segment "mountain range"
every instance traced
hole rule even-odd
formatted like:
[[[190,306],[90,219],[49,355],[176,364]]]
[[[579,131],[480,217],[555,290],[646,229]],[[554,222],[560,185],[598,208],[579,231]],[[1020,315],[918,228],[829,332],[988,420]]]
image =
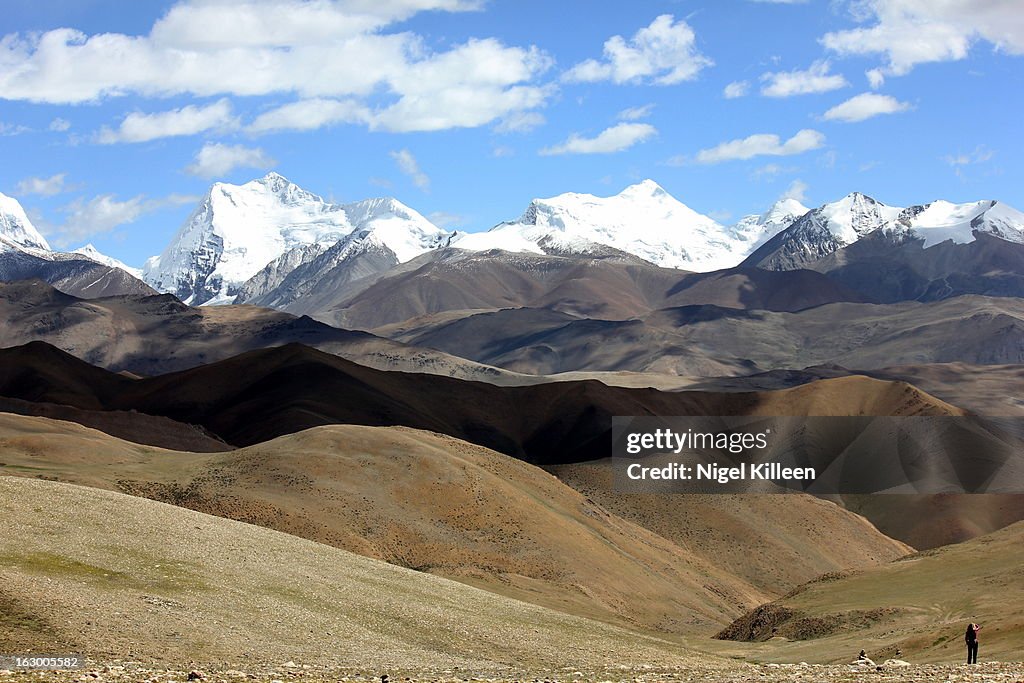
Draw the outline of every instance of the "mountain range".
[[[423,266],[440,260],[446,272],[478,261],[457,255],[460,251],[479,255],[496,271],[493,279],[513,288],[524,277],[543,280],[550,263],[541,257],[569,259],[578,263],[602,261],[705,273],[739,268],[777,271],[814,270],[847,292],[845,299],[884,302],[943,299],[962,294],[1017,296],[1024,293],[1024,213],[992,200],[955,204],[941,200],[905,208],[889,206],[858,192],[810,210],[794,199],[782,199],[764,212],[725,226],[685,206],[652,180],[642,181],[609,198],[575,193],[531,201],[521,217],[478,233],[448,232],[393,198],[370,199],[347,204],[331,203],[274,173],[242,185],[215,182],[163,252],[136,270],[86,245],[69,256],[53,252],[14,198],[0,200],[0,260],[6,280],[37,276],[81,294],[141,291],[142,285],[105,271],[103,288],[93,263],[141,278],[154,290],[172,294],[189,304],[250,303],[312,316],[333,324],[349,324],[352,300],[385,277],[392,283]],[[419,312],[428,314],[455,308],[478,308],[473,289],[458,292],[461,282],[431,295],[436,303]],[[439,303],[452,297],[467,299],[459,303]],[[508,265],[521,272],[509,278]]]

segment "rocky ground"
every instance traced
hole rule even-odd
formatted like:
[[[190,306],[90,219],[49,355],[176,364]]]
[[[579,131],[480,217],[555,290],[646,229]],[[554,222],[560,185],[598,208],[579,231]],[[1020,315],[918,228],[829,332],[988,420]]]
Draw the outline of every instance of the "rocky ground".
[[[261,670],[219,669],[188,667],[177,669],[153,668],[134,662],[116,662],[106,665],[90,662],[84,669],[61,671],[22,671],[0,670],[0,683],[64,682],[85,683],[109,681],[120,683],[242,683],[248,681],[272,683],[310,682],[350,682],[413,683],[424,681],[451,683],[478,682],[566,683],[601,682],[653,683],[665,681],[739,683],[812,682],[844,683],[856,681],[931,681],[949,683],[1024,683],[1024,662],[1007,663],[987,662],[972,666],[964,664],[905,664],[877,666],[789,664],[739,664],[725,668],[696,666],[676,669],[624,668],[584,672],[564,670],[543,674],[520,672],[481,672],[455,669],[411,672],[405,671],[373,672],[332,669],[288,662],[276,667]]]

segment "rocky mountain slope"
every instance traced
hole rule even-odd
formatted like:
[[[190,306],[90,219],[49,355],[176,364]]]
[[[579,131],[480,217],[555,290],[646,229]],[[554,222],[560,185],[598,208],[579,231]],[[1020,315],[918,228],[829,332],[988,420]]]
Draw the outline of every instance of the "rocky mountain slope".
[[[856,249],[862,241],[868,240],[891,247],[897,247],[909,243],[926,252],[937,245],[965,245],[974,242],[976,238],[992,238],[1013,244],[1024,244],[1024,214],[1009,206],[992,200],[955,204],[942,200],[906,208],[888,206],[868,196],[855,192],[837,201],[829,203],[810,211],[762,245],[743,262],[745,266],[781,270],[809,267],[827,273],[845,261],[841,254],[832,255],[845,249]]]
[[[801,370],[810,366],[832,364],[859,371],[871,371],[891,365],[958,362],[995,365],[1024,363],[1024,304],[1017,298],[964,296],[930,303],[904,302],[893,304],[833,303],[791,312],[697,304],[658,309],[629,320],[588,319],[542,308],[512,308],[489,312],[471,312],[426,318],[380,329],[394,339],[522,373],[547,374],[576,371],[661,373],[683,376],[745,375],[768,371]]]
[[[62,293],[40,280],[0,283],[0,347],[15,346],[34,341],[45,341],[81,359],[110,370],[146,376],[190,368],[251,350],[299,342],[371,367],[438,374],[486,381],[515,380],[509,373],[429,349],[414,347],[366,333],[337,329],[315,321],[264,308],[243,306],[189,307],[170,295],[120,296],[86,300]]]

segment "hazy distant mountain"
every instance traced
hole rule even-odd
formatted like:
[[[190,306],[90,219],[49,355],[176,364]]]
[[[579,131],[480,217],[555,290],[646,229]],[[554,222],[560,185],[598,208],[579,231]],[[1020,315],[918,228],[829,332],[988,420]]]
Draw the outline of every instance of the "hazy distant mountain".
[[[55,252],[29,219],[19,201],[0,193],[0,281],[11,281],[37,279],[47,282],[64,292],[85,298],[130,294],[150,294],[155,293],[122,264],[106,258],[93,249],[91,254]]]
[[[98,263],[123,270],[129,273],[138,279],[142,280],[142,269],[129,266],[119,260],[101,253],[91,243],[77,249],[73,250],[72,254],[79,254],[88,258]]]
[[[260,286],[263,291],[290,272],[283,264],[302,263],[292,256],[283,262],[277,260],[288,252],[315,244],[329,247],[357,230],[373,229],[401,259],[409,259],[443,241],[448,234],[414,211],[392,199],[375,199],[344,205],[329,203],[273,172],[264,177],[239,186],[222,183],[214,184],[162,254],[148,260],[144,268],[144,279],[160,291],[172,293],[189,304],[232,303],[247,281],[273,262],[277,264],[275,275]]]
[[[755,249],[772,237],[790,226],[810,210],[794,198],[786,198],[776,201],[765,213],[746,216],[729,228],[734,234],[748,244],[748,251]]]

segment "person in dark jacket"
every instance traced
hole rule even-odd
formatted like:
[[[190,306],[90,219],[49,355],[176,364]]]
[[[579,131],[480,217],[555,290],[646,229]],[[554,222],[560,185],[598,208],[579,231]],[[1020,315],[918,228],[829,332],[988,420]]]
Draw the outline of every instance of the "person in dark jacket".
[[[976,623],[972,623],[968,625],[965,636],[965,640],[967,647],[967,664],[976,664],[979,644],[978,639],[978,632],[981,626]]]

